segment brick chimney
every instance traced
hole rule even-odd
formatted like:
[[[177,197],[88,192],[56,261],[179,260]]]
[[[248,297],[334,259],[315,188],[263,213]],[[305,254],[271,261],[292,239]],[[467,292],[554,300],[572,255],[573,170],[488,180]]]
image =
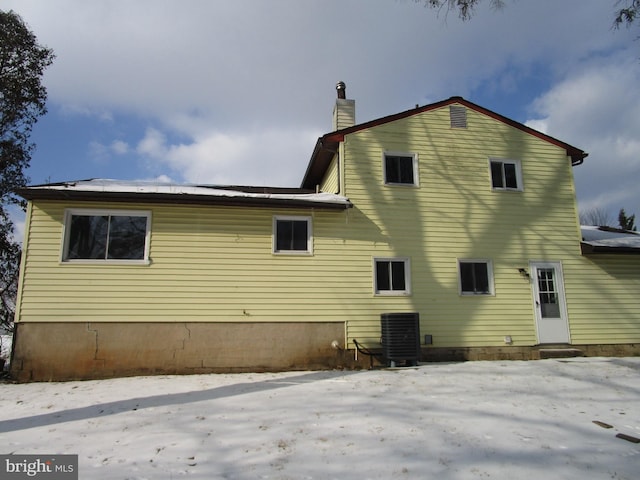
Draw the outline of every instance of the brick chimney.
[[[350,127],[355,125],[355,100],[350,99],[346,99],[346,86],[344,82],[341,81],[336,84],[337,98],[333,113],[333,131]]]

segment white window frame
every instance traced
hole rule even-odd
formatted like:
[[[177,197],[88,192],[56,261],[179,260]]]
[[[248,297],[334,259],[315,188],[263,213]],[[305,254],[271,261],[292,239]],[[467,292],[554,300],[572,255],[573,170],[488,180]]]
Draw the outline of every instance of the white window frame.
[[[410,259],[407,257],[374,257],[372,261],[373,281],[373,290],[375,296],[407,296],[411,295],[411,270]],[[405,290],[379,290],[377,283],[377,266],[378,262],[400,262],[404,263],[404,274]]]
[[[499,158],[489,158],[489,175],[491,187],[493,191],[523,191],[522,169],[520,160],[507,159]],[[502,181],[505,186],[501,187],[497,187],[493,185],[492,162],[498,162],[502,164],[510,164],[515,166],[516,180],[517,184],[516,188],[506,186],[506,179],[504,173],[504,168],[502,169],[503,175]]]
[[[273,216],[272,231],[272,253],[275,255],[313,255],[313,224],[311,216],[300,216],[278,215]],[[277,250],[277,223],[282,220],[287,221],[303,221],[307,223],[307,250]]]
[[[493,263],[491,259],[481,258],[465,258],[463,259],[458,259],[457,264],[458,292],[462,296],[495,296],[495,289],[493,269]],[[462,277],[461,264],[467,264],[471,263],[475,264],[482,263],[486,264],[487,268],[488,284],[489,292],[475,292],[463,291],[462,286]]]
[[[84,264],[105,265],[109,264],[124,265],[146,265],[150,264],[149,252],[150,248],[151,223],[152,217],[151,211],[144,210],[108,209],[65,209],[60,262],[66,264]],[[73,215],[80,216],[123,216],[146,217],[147,220],[146,225],[144,254],[143,259],[67,259],[69,243],[71,219]]]
[[[384,151],[382,155],[382,172],[384,185],[394,186],[417,187],[419,186],[418,165],[418,154],[414,152]],[[413,175],[413,183],[390,182],[387,180],[386,165],[386,161],[387,157],[406,157],[412,159]]]

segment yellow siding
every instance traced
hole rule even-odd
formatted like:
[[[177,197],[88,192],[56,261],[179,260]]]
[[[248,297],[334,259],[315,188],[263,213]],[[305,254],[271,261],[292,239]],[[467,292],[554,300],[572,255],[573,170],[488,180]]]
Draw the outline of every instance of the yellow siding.
[[[640,343],[640,255],[606,255],[598,254],[564,261],[565,277],[570,276],[565,286],[570,320],[572,342],[585,344],[604,343],[612,344],[619,343]]]
[[[339,178],[338,163],[338,159],[337,155],[334,157],[320,186],[320,191],[328,193],[339,193]]]
[[[216,207],[167,206],[136,204],[135,210],[152,210],[150,265],[107,265],[60,263],[64,207],[103,208],[123,208],[121,204],[77,204],[43,201],[33,205],[27,256],[25,260],[26,272],[22,282],[23,296],[20,312],[20,321],[245,321],[309,321],[340,318],[342,312],[330,303],[333,298],[346,298],[348,292],[336,282],[335,270],[342,262],[334,253],[344,216],[343,212],[324,211],[247,209]],[[315,256],[272,255],[272,218],[275,214],[313,215]]]
[[[537,343],[530,281],[518,272],[532,261],[562,261],[572,339],[573,343],[609,343],[640,340],[638,257],[581,257],[571,166],[563,149],[469,109],[467,129],[450,129],[447,107],[347,135],[340,149],[340,175],[335,158],[321,187],[325,192],[340,189],[355,205],[347,211],[286,210],[172,205],[131,205],[131,209],[152,211],[150,266],[60,264],[64,207],[123,208],[121,204],[78,204],[44,201],[33,204],[19,313],[21,321],[187,321],[191,322],[346,321],[349,346],[354,338],[375,346],[380,336],[380,313],[416,311],[421,314],[421,333],[433,335],[434,346],[480,346],[503,345],[503,336],[510,335],[517,346]],[[272,216],[277,215],[313,215],[313,256],[272,255]],[[410,257],[412,296],[378,297],[373,294],[373,257]],[[495,296],[461,297],[458,293],[457,259],[484,258],[493,260]],[[382,172],[383,151],[418,153],[419,187],[384,186]],[[524,192],[495,192],[490,189],[489,157],[521,160]]]
[[[369,311],[418,311],[421,315],[421,332],[433,335],[434,346],[478,346],[503,344],[504,335],[511,335],[516,345],[536,343],[533,303],[530,282],[517,271],[527,267],[530,260],[559,260],[579,254],[579,242],[570,163],[564,150],[472,110],[468,110],[468,129],[452,129],[449,125],[449,108],[445,108],[376,127],[347,136],[345,140],[345,172],[346,194],[357,207],[350,213],[351,235],[372,241],[371,247],[361,250],[360,261],[364,264],[370,263],[371,255],[411,257],[413,295],[408,298],[373,298]],[[493,263],[496,296],[462,297],[458,295],[457,258],[489,258]],[[418,153],[419,187],[383,185],[382,158],[384,151]],[[524,192],[492,192],[489,168],[489,157],[521,160]],[[349,338],[374,337],[380,332],[377,319],[366,318],[363,310],[362,319],[349,322]]]

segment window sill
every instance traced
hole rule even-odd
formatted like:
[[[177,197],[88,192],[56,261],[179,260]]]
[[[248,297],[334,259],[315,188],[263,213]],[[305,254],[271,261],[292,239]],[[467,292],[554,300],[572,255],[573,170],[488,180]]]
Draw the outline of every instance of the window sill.
[[[408,184],[410,183],[392,183],[386,182],[388,183],[383,183],[384,186],[391,187],[400,187],[417,188],[420,186],[419,185],[414,183]]]
[[[405,291],[385,291],[381,292],[374,292],[374,296],[377,297],[407,297],[411,296],[411,292]]]
[[[151,259],[141,260],[100,260],[78,259],[76,260],[64,260],[60,261],[60,265],[81,265],[104,266],[148,266],[152,263]]]
[[[523,192],[523,189],[521,188],[500,188],[492,187],[492,191],[495,192],[514,192],[516,193]]]

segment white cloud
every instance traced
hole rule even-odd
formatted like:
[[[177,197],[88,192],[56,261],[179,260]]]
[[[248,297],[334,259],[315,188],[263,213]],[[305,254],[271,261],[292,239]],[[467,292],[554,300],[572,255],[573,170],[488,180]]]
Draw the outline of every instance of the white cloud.
[[[94,140],[89,143],[88,149],[90,158],[95,162],[99,164],[108,164],[115,154],[115,156],[121,156],[129,153],[129,145],[125,142],[121,140],[115,140],[106,145],[100,142]]]
[[[13,231],[11,237],[13,240],[21,244],[22,244],[24,240],[25,230],[26,214],[22,209],[15,205],[8,205],[6,208],[10,219],[13,224]]]
[[[137,151],[148,158],[167,167],[184,181],[191,183],[220,184],[243,184],[281,186],[294,186],[299,184],[317,136],[317,131],[295,132],[274,130],[242,133],[213,132],[194,138],[190,143],[170,144],[163,133],[154,129],[148,129],[144,137],[138,144]]]
[[[366,98],[370,104],[361,107],[361,121],[450,95],[465,95],[497,73],[496,89],[513,89],[520,69],[529,69],[537,62],[562,72],[589,51],[614,47],[631,37],[624,32],[610,32],[611,7],[603,2],[565,1],[561,6],[554,0],[509,3],[502,12],[492,12],[483,7],[471,22],[438,18],[434,11],[411,2],[381,2],[309,0],[302,5],[298,0],[214,2],[203,0],[158,2],[154,0],[85,2],[76,0],[6,0],[30,21],[42,42],[54,48],[58,56],[46,75],[52,101],[79,109],[86,108],[94,111],[118,109],[163,118],[196,111],[226,127],[248,123],[268,126],[275,113],[279,122],[321,122],[319,114],[332,96],[332,85],[338,80],[345,80],[356,98]]]
[[[152,178],[144,179],[142,180],[145,180],[154,182],[165,183],[176,183],[170,176],[164,175],[160,175]]]
[[[606,60],[599,59],[587,62],[560,83],[536,100],[533,107],[540,119],[527,121],[528,125],[550,132],[554,135],[590,153],[585,162],[574,170],[582,209],[598,207],[617,212],[620,207],[630,212],[640,212],[639,182],[640,174],[640,141],[637,136],[640,131],[640,91],[637,87],[640,82],[640,63],[631,52],[624,52]]]
[[[548,134],[548,121],[545,119],[533,119],[525,122],[526,125],[530,127],[543,133]]]
[[[166,155],[167,149],[165,136],[159,130],[152,128],[148,128],[143,139],[138,143],[136,151],[141,154],[156,158],[164,158]]]
[[[632,193],[618,200],[616,195],[632,191],[633,178],[638,178],[638,145],[633,140],[639,130],[637,52],[616,56],[623,48],[637,48],[635,30],[612,31],[613,1],[547,0],[508,2],[502,11],[492,12],[484,3],[470,22],[460,22],[453,14],[446,19],[412,1],[321,0],[264,2],[260,0],[210,1],[104,0],[96,3],[79,0],[4,0],[5,9],[14,8],[28,21],[41,42],[54,49],[58,57],[45,76],[51,105],[71,116],[91,116],[110,126],[123,116],[140,122],[129,133],[148,130],[137,144],[121,131],[94,141],[95,152],[111,155],[139,154],[154,175],[168,175],[185,181],[298,185],[318,134],[330,131],[335,81],[345,80],[349,97],[357,99],[357,121],[365,121],[459,94],[510,117],[511,112],[480,101],[483,94],[499,100],[502,95],[529,98],[546,91],[535,104],[530,125],[591,152],[584,165],[574,169],[581,201],[632,202]],[[640,211],[640,205],[624,205],[628,211]]]
[[[125,142],[120,140],[116,140],[111,143],[110,148],[113,152],[119,155],[123,155],[129,152],[129,145]]]

